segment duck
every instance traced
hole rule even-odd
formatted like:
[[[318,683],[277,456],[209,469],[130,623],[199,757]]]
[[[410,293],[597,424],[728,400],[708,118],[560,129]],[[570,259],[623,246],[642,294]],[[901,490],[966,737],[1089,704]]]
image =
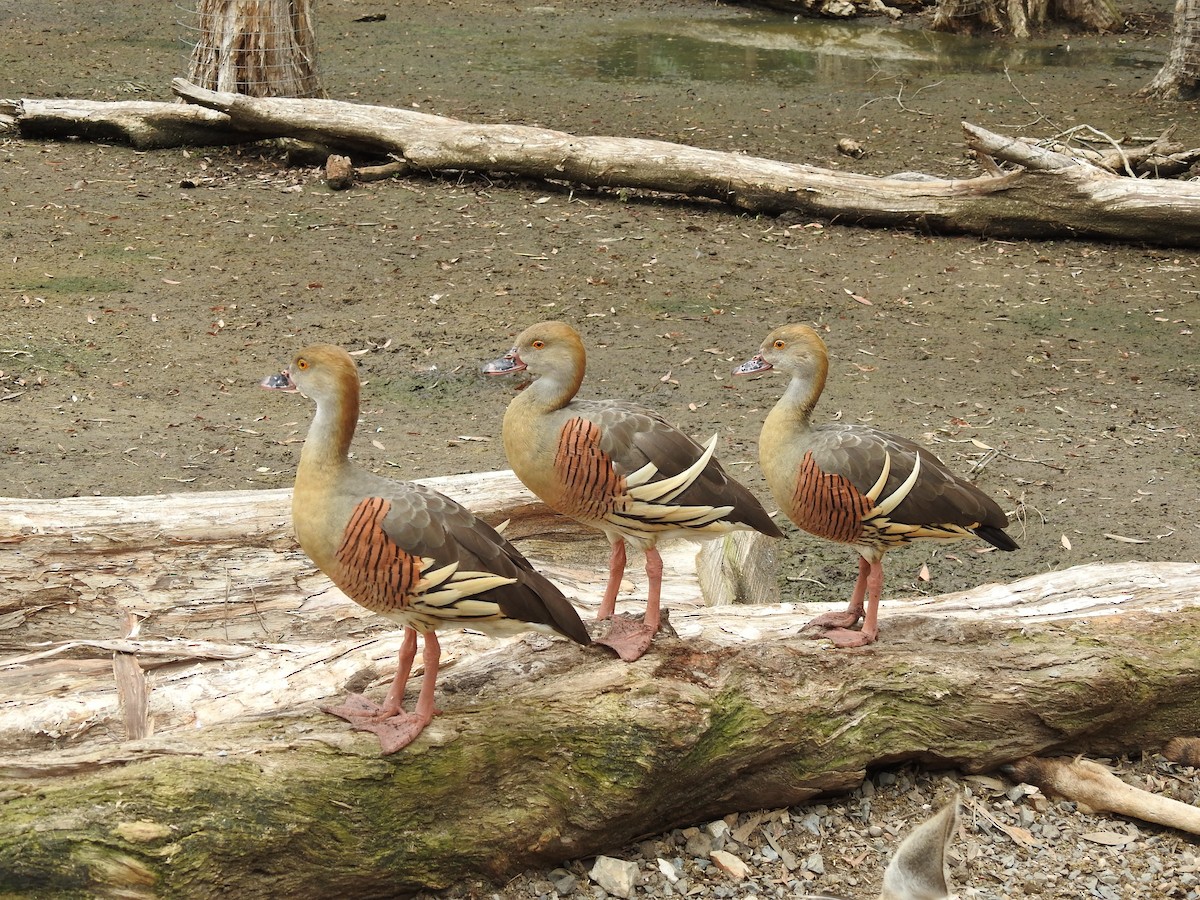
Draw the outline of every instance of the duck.
[[[317,408],[300,453],[292,502],[293,525],[300,548],[333,583],[359,605],[403,627],[396,674],[381,705],[356,694],[323,709],[378,737],[383,755],[397,752],[417,738],[435,715],[435,687],[441,653],[436,631],[447,628],[468,628],[499,637],[531,630],[564,636],[581,645],[590,644],[590,635],[571,602],[508,541],[458,502],[424,485],[381,477],[351,463],[349,454],[360,411],[360,383],[356,363],[343,347],[321,343],[301,349],[286,369],[261,381],[264,388],[306,396]],[[418,634],[423,638],[424,679],[413,711],[403,709],[405,690],[416,654]]]
[[[839,648],[861,647],[874,642],[878,635],[878,611],[883,585],[883,556],[889,551],[919,541],[952,541],[975,537],[1004,552],[1020,549],[1005,529],[1010,522],[1000,506],[974,484],[949,470],[930,450],[900,436],[866,425],[839,422],[814,424],[811,416],[825,386],[829,365],[827,347],[817,331],[804,324],[787,324],[770,331],[756,355],[734,369],[735,376],[778,371],[791,379],[781,398],[766,417],[758,440],[761,469],[775,502],[798,527],[817,537],[851,545],[860,554],[857,580],[847,610],[817,616],[803,627],[829,639]]]
[[[661,584],[663,564],[656,544],[670,538],[709,539],[737,530],[755,530],[776,539],[783,533],[750,491],[726,473],[714,455],[718,435],[701,445],[656,412],[623,399],[577,399],[586,371],[586,352],[579,330],[564,321],[545,321],[524,329],[506,355],[483,366],[487,375],[507,375],[528,371],[535,379],[509,403],[503,419],[502,436],[507,459],[518,479],[551,508],[605,534],[611,546],[606,587],[597,618],[613,620],[608,631],[595,642],[613,648],[623,660],[634,662],[647,652],[661,624]],[[627,544],[644,554],[648,585],[645,612],[640,621],[615,616],[615,604],[627,562]]]

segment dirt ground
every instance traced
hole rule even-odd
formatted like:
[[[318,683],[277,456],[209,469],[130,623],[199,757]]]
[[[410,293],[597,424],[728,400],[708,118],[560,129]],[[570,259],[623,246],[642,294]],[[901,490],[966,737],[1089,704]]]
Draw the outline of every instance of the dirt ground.
[[[913,548],[890,558],[885,597],[936,594],[1089,562],[1200,559],[1200,465],[1196,439],[1200,378],[1200,262],[1195,252],[1075,241],[1011,241],[750,217],[713,204],[601,193],[494,177],[415,177],[331,193],[312,168],[287,169],[278,153],[259,147],[133,152],[128,147],[0,136],[0,496],[38,498],[287,487],[310,410],[256,386],[308,342],[335,342],[357,351],[366,386],[356,454],[362,464],[397,478],[506,468],[498,430],[515,385],[479,373],[530,322],[559,317],[579,326],[591,351],[582,397],[636,397],[700,438],[720,432],[719,457],[766,501],[755,454],[759,425],[784,386],[779,377],[733,381],[729,374],[776,324],[795,320],[820,326],[832,352],[831,377],[816,417],[871,423],[925,442],[956,471],[968,472],[1010,512],[1020,553],[988,553],[971,544]],[[908,74],[903,61],[878,58],[869,78],[802,81],[765,70],[761,77],[722,80],[697,69],[610,76],[603,50],[629,27],[675,29],[688,17],[722,21],[753,15],[742,9],[676,0],[533,6],[507,0],[436,2],[340,0],[319,4],[321,60],[330,96],[489,122],[517,122],[579,133],[648,137],[876,175],[906,170],[972,176],[958,124],[964,119],[1005,134],[1047,137],[1084,123],[1115,136],[1154,136],[1176,123],[1181,144],[1200,146],[1197,103],[1154,104],[1133,96],[1166,53],[1170,4],[1141,7],[1121,35],[1043,34],[1041,59],[1076,53],[1078,64],[1017,63]],[[0,2],[0,96],[170,100],[168,79],[183,73],[181,9],[145,1],[116,4]],[[784,577],[786,599],[840,600],[857,571],[852,552],[790,532]],[[839,138],[860,140],[869,152],[857,161],[836,154]],[[382,11],[384,22],[353,21]]]

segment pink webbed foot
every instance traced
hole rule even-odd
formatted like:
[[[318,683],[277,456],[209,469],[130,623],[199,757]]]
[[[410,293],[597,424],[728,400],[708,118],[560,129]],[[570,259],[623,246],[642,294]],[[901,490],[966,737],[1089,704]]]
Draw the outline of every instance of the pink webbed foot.
[[[623,661],[632,662],[642,657],[649,649],[658,630],[655,626],[647,625],[644,620],[615,615],[611,619],[611,626],[606,635],[593,641],[593,643],[607,646],[614,650]]]
[[[432,717],[426,717],[411,713],[403,712],[385,719],[375,720],[365,719],[356,721],[350,720],[356,730],[372,732],[378,737],[382,755],[388,755],[403,749],[415,740],[429,723]]]
[[[351,693],[347,695],[338,706],[320,706],[321,711],[336,716],[352,723],[362,720],[377,718],[383,711],[382,707],[360,694]]]
[[[820,633],[812,634],[811,637],[829,639],[837,648],[850,648],[866,646],[876,641],[877,633],[868,633],[865,629],[860,631],[841,628],[831,628]]]
[[[802,632],[811,629],[816,629],[824,631],[833,630],[845,630],[850,629],[860,621],[863,615],[861,610],[848,609],[840,612],[830,612],[817,616],[802,626]],[[825,634],[809,635],[815,637],[825,637]]]
[[[402,711],[391,711],[360,694],[349,694],[338,706],[321,707],[322,711],[346,720],[357,730],[373,732],[379,738],[382,755],[388,755],[402,749],[415,740],[432,719],[441,710],[435,709],[427,716]]]

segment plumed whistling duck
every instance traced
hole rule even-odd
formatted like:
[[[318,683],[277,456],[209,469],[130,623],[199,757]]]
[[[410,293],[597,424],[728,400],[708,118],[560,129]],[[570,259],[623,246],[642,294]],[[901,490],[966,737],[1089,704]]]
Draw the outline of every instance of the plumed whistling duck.
[[[1009,522],[1002,509],[976,486],[948,470],[932,452],[907,439],[867,426],[843,423],[812,424],[811,415],[827,381],[828,357],[824,342],[812,327],[797,324],[778,327],[765,338],[757,355],[733,370],[736,376],[776,370],[791,378],[784,394],[766,418],[760,436],[759,452],[762,469],[775,500],[797,526],[819,537],[852,545],[861,556],[857,581],[847,611],[818,616],[804,627],[820,630],[839,647],[863,646],[876,640],[878,607],[883,585],[882,557],[888,550],[920,540],[956,540],[975,536],[1006,552],[1018,546],[1004,531]],[[861,619],[863,623],[860,631],[850,630]]]
[[[699,539],[719,536],[733,530],[755,530],[776,538],[783,534],[748,490],[728,475],[713,455],[717,436],[703,447],[653,411],[623,400],[582,400],[575,397],[585,374],[586,354],[579,332],[569,324],[551,321],[533,325],[519,335],[513,348],[503,357],[484,366],[485,373],[499,375],[527,370],[537,378],[510,402],[503,421],[503,441],[508,460],[518,478],[550,507],[604,533],[611,544],[608,581],[598,617],[614,619],[609,633],[595,642],[612,647],[625,660],[635,660],[645,653],[659,627],[662,562],[656,546],[660,540],[676,537]],[[648,591],[644,620],[634,624],[612,615],[626,561],[626,543],[645,552]]]
[[[508,542],[456,501],[422,485],[383,478],[350,464],[348,455],[359,414],[360,383],[355,364],[344,348],[316,344],[297,353],[288,369],[261,382],[264,388],[302,393],[316,403],[316,412],[300,455],[292,506],[294,528],[302,550],[345,594],[367,609],[404,626],[398,670],[381,707],[353,693],[341,705],[324,709],[379,737],[383,754],[393,753],[411,743],[435,715],[434,692],[440,656],[436,629],[459,626],[499,636],[530,630],[561,634],[583,645],[591,641],[585,626],[569,601]],[[424,681],[413,713],[403,711],[404,690],[415,656],[418,631],[424,636]]]

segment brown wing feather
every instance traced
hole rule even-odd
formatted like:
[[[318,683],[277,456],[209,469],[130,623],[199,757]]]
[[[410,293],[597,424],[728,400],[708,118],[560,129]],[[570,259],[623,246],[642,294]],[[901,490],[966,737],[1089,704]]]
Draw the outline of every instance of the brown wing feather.
[[[516,548],[490,526],[453,499],[423,485],[382,481],[391,487],[392,511],[383,524],[388,537],[418,558],[432,558],[438,567],[458,563],[460,570],[486,572],[516,581],[479,593],[479,598],[497,603],[504,618],[548,626],[580,643],[590,643],[587,631],[574,608],[558,588],[534,568]]]
[[[346,594],[370,610],[406,621],[422,630],[455,623],[488,629],[488,622],[502,619],[547,626],[578,642],[587,644],[591,640],[575,609],[558,588],[540,573],[501,535],[454,500],[424,486],[387,480],[364,473],[356,473],[355,488],[369,494],[353,506],[329,575]],[[457,564],[456,576],[468,572],[484,573],[513,581],[473,593],[470,598],[496,603],[499,613],[481,614],[477,605],[441,602],[436,605],[422,603],[420,580],[432,570]]]
[[[624,401],[573,401],[571,408],[600,428],[599,450],[610,460],[616,475],[623,478],[652,462],[658,469],[658,480],[670,478],[690,468],[705,452],[704,447],[652,410]],[[733,507],[723,520],[746,525],[772,537],[781,537],[782,533],[753,494],[727,474],[714,456],[696,480],[671,501],[678,506]]]
[[[1007,517],[996,502],[974,485],[950,471],[930,450],[902,437],[867,427],[852,425],[830,425],[814,428],[811,433],[810,452],[822,471],[841,475],[849,480],[861,494],[869,491],[883,470],[885,454],[890,455],[891,465],[889,476],[880,496],[887,497],[900,486],[911,473],[919,452],[921,459],[921,474],[912,489],[888,516],[891,521],[911,525],[953,525],[969,529],[982,525],[1002,529],[1008,524]]]

